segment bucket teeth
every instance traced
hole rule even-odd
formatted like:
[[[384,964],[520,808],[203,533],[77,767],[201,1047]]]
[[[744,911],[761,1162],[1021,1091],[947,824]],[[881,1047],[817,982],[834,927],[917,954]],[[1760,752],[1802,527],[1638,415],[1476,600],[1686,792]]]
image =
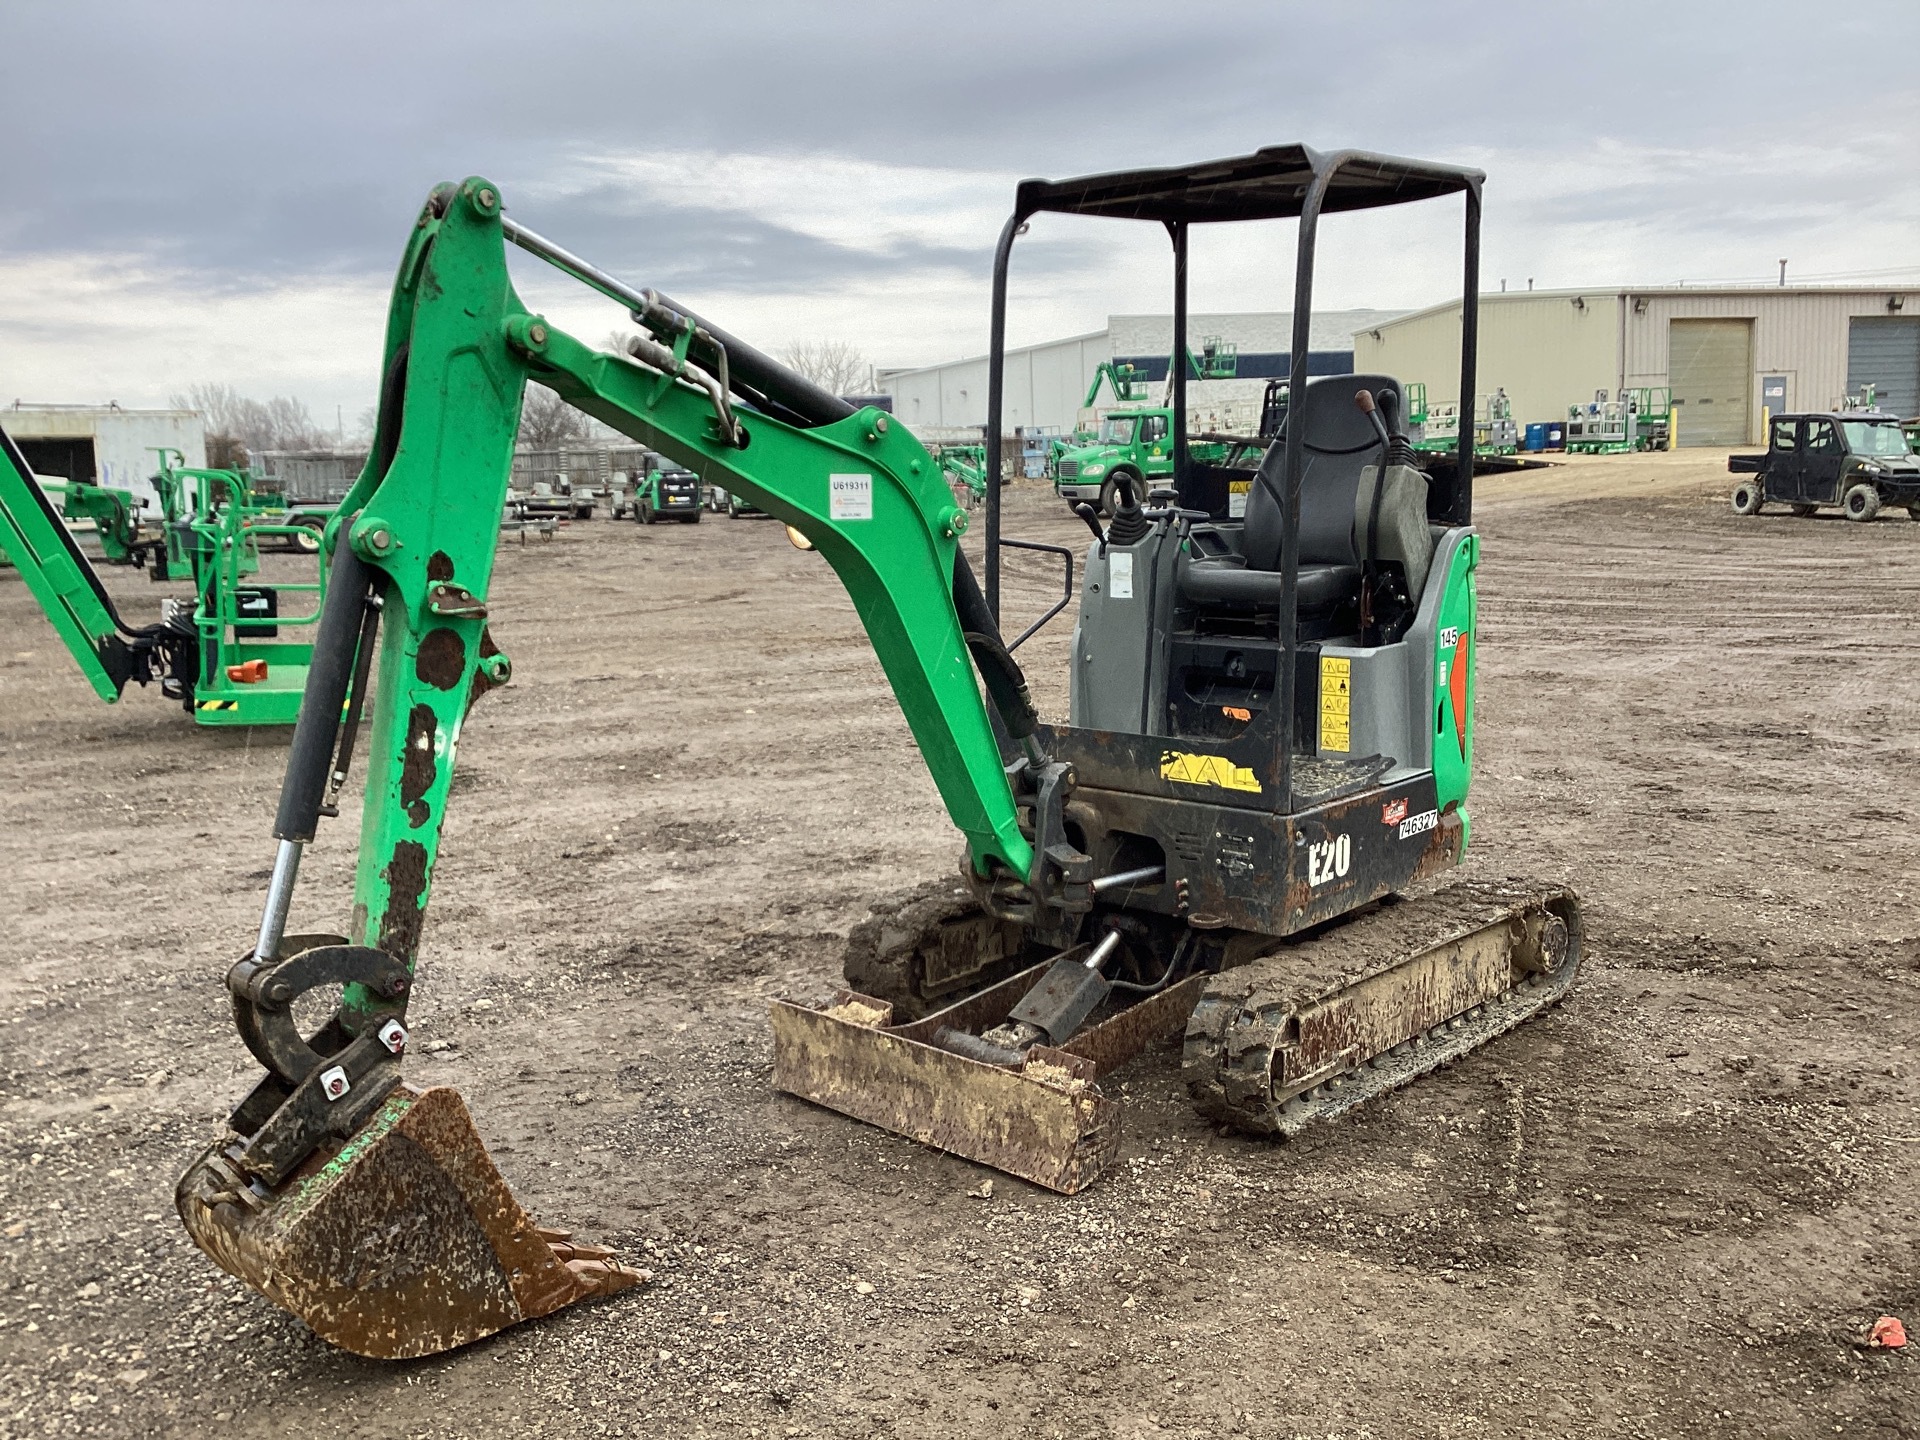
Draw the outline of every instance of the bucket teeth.
[[[617,1264],[609,1250],[536,1225],[513,1197],[478,1136],[461,1096],[449,1087],[418,1091],[402,1086],[337,1152],[318,1152],[275,1191],[236,1190],[234,1169],[217,1145],[186,1173],[176,1190],[176,1205],[192,1238],[215,1262],[297,1316],[323,1338],[351,1352],[374,1358],[412,1358],[451,1349],[584,1299],[610,1295],[647,1281],[648,1273]]]

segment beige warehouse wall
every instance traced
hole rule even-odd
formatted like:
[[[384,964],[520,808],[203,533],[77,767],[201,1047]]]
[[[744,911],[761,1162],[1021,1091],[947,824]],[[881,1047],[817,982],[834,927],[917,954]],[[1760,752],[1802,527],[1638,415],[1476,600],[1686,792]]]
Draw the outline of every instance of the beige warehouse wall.
[[[1813,291],[1785,288],[1697,294],[1653,292],[1637,297],[1627,319],[1626,350],[1627,385],[1668,385],[1670,321],[1693,318],[1743,318],[1752,321],[1753,373],[1750,401],[1750,444],[1761,440],[1761,378],[1779,374],[1787,378],[1787,406],[1793,410],[1826,410],[1846,394],[1850,324],[1852,318],[1920,313],[1920,292],[1879,289]],[[1898,297],[1900,309],[1889,310],[1889,297]]]
[[[1595,390],[1615,388],[1619,364],[1618,297],[1608,292],[1573,294],[1528,292],[1481,297],[1476,391],[1483,396],[1503,387],[1513,403],[1513,418],[1519,423],[1563,419],[1570,404],[1591,399]],[[1405,382],[1424,382],[1430,404],[1458,402],[1460,309],[1456,303],[1355,335],[1355,364],[1358,371],[1390,374]]]

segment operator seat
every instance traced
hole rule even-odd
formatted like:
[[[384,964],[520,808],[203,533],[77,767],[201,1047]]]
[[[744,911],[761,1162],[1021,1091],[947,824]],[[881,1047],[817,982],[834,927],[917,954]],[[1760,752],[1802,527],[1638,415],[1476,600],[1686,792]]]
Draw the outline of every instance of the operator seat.
[[[1320,610],[1357,596],[1360,587],[1367,523],[1359,508],[1362,471],[1384,459],[1378,437],[1369,419],[1354,403],[1359,390],[1401,389],[1396,381],[1386,375],[1341,375],[1310,380],[1299,403],[1291,406],[1285,425],[1304,425],[1297,600],[1299,610]],[[1285,426],[1268,448],[1247,500],[1240,555],[1205,558],[1181,557],[1178,581],[1184,596],[1200,603],[1277,604],[1282,597],[1281,546],[1285,525]],[[1426,515],[1410,518],[1424,535]],[[1382,516],[1383,534],[1395,517]]]

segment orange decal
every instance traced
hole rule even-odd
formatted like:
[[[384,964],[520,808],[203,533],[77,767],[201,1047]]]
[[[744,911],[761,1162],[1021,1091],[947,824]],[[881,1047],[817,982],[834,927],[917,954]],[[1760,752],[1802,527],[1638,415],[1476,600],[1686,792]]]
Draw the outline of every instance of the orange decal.
[[[1468,659],[1468,638],[1463,633],[1454,650],[1448,684],[1452,710],[1461,757],[1465,760]]]

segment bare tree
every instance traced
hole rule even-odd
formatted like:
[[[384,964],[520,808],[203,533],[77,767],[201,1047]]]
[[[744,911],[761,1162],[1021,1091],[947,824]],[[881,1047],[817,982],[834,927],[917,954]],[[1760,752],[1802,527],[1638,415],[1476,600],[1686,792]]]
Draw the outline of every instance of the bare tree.
[[[261,451],[331,449],[333,437],[314,422],[303,402],[291,397],[276,397],[263,402],[243,395],[230,385],[203,381],[172,397],[173,406],[200,412],[206,421],[208,460],[217,467],[246,465],[252,455]]]
[[[815,384],[835,395],[871,394],[874,381],[872,364],[856,346],[840,340],[816,340],[792,344],[782,351],[781,358],[787,366]]]
[[[573,407],[555,392],[542,385],[534,384],[527,387],[523,404],[518,440],[519,445],[534,448],[553,448],[566,442],[583,438],[588,432],[587,416]]]

